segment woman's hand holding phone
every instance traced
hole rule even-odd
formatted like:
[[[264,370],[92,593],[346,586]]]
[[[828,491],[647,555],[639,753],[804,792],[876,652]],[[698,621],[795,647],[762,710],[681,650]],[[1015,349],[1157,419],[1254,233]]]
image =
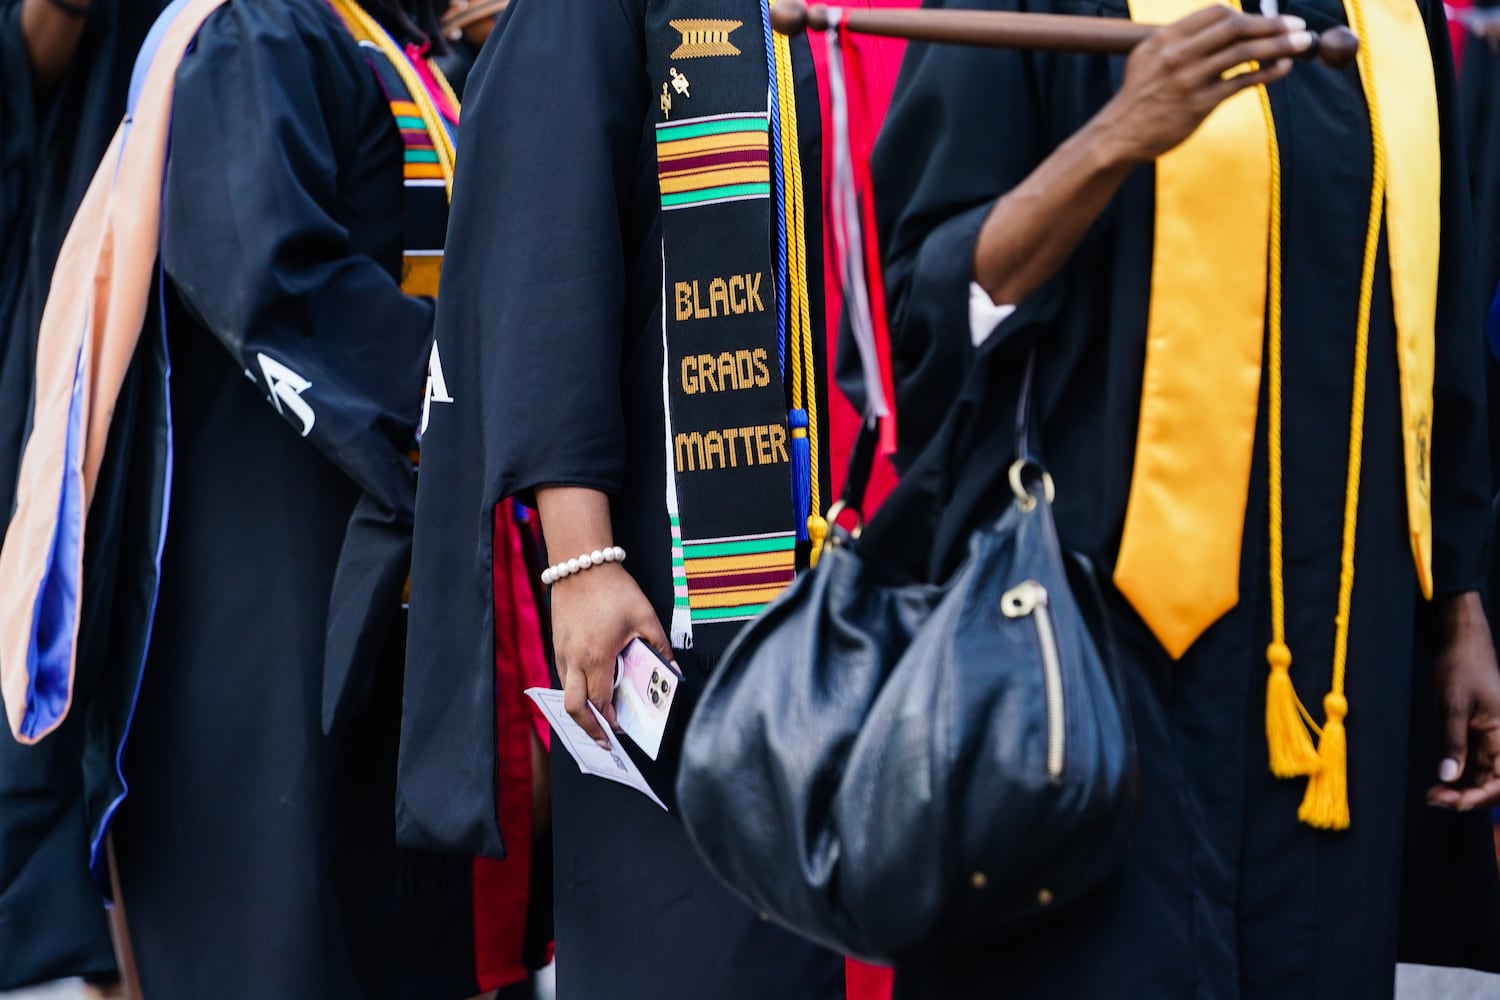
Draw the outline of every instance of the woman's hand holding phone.
[[[610,740],[587,706],[592,703],[612,726],[616,724],[613,702],[616,658],[632,639],[639,638],[665,659],[673,658],[669,642],[652,606],[632,576],[618,563],[606,563],[564,578],[553,586],[551,604],[554,649],[567,712],[603,749],[611,746]],[[577,554],[613,545],[607,496],[599,491],[575,487],[554,487],[537,490],[537,501],[549,558],[567,558]]]

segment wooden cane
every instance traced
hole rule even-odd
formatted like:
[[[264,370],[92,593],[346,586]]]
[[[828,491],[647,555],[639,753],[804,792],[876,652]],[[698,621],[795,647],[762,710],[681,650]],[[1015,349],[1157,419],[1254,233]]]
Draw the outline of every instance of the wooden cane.
[[[111,833],[105,841],[107,863],[114,905],[108,910],[108,921],[125,1000],[144,1000],[142,988],[130,938],[124,900]]]
[[[773,27],[782,34],[795,35],[810,29],[826,32],[836,19],[839,27],[850,32],[930,42],[951,43],[1000,48],[1036,49],[1067,52],[1124,54],[1149,37],[1159,26],[1112,18],[1016,12],[953,10],[838,9],[820,4],[808,6],[799,0],[779,0],[769,13]],[[1341,25],[1314,36],[1314,45],[1297,58],[1317,58],[1333,68],[1352,64],[1360,46],[1356,34]]]

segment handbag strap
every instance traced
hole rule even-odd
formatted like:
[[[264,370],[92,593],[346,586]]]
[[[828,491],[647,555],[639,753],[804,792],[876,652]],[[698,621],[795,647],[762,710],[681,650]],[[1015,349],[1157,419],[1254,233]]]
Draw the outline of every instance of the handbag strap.
[[[864,416],[850,455],[844,487],[839,500],[829,511],[830,524],[844,511],[851,511],[862,521],[864,516],[863,505],[872,471],[881,429],[880,418],[871,412]],[[1043,484],[1050,502],[1052,490],[1050,480],[1035,453],[1031,440],[1031,427],[1033,420],[1033,395],[1037,352],[1034,348],[1027,353],[1018,395],[1015,424],[1015,470],[1019,472],[1030,471]]]

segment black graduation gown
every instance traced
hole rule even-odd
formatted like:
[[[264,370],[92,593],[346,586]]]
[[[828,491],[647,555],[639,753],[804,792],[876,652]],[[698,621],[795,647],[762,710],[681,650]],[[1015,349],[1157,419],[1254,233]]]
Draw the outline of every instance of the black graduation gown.
[[[416,843],[490,852],[500,849],[494,811],[492,520],[496,502],[550,484],[590,487],[610,494],[615,542],[629,552],[627,567],[666,622],[672,602],[663,443],[660,201],[651,117],[662,82],[646,77],[644,45],[645,0],[550,0],[514,4],[504,15],[470,75],[436,341],[450,401],[431,400],[418,496],[409,662],[425,679],[408,685],[398,808],[401,835]],[[742,1000],[843,996],[842,961],[761,920],[717,883],[697,859],[677,820],[632,790],[580,774],[570,757],[558,751],[552,767],[558,996],[563,1000],[633,1000],[666,996]],[[800,43],[795,52],[805,179],[821,177],[816,92],[808,48]],[[670,735],[657,763],[634,753],[655,790],[670,797],[679,749]],[[701,690],[708,664],[684,652],[685,693]],[[811,286],[821,289],[820,238],[809,236]],[[820,217],[810,179],[808,219]],[[712,1],[697,16],[715,16]],[[673,708],[685,719],[690,702]]]
[[[1489,306],[1500,282],[1500,54],[1484,39],[1470,34],[1466,42],[1459,91],[1460,120],[1464,134],[1468,169],[1467,178],[1472,199],[1477,265],[1477,290],[1482,308]],[[1492,391],[1490,404],[1491,426],[1500,426],[1500,395]],[[1500,435],[1491,435],[1492,468],[1500,471]],[[1495,387],[1500,368],[1492,355],[1486,366],[1490,385]],[[1493,3],[1479,3],[1475,9],[1493,10]]]
[[[1431,644],[1420,633],[1413,680],[1412,735],[1427,751],[1413,757],[1408,770],[1409,800],[1404,849],[1401,960],[1426,964],[1464,965],[1500,971],[1495,942],[1500,941],[1500,876],[1496,873],[1492,824],[1500,813],[1453,814],[1421,807],[1420,792],[1432,783],[1431,758],[1441,753],[1441,728],[1427,693],[1431,690]],[[1466,42],[1458,90],[1458,114],[1464,141],[1473,214],[1478,303],[1486,309],[1500,280],[1500,113],[1500,58],[1488,42],[1471,35]],[[1483,363],[1489,393],[1490,481],[1500,480],[1500,366],[1490,348]],[[1500,582],[1500,559],[1491,543],[1486,588],[1492,630],[1496,626],[1495,598]],[[1454,915],[1452,919],[1436,923],[1429,917],[1436,910]],[[1499,505],[1492,515],[1491,538],[1500,519]],[[1486,0],[1475,8],[1494,7]]]
[[[55,258],[74,211],[124,111],[126,86],[136,52],[163,0],[95,0],[68,72],[48,101],[37,104],[18,22],[19,3],[6,2],[0,15],[0,512],[8,521],[23,434],[29,414],[35,340]],[[19,747],[6,730],[0,733],[0,990],[62,977],[112,974],[114,961],[98,886],[90,879],[79,761],[84,733],[76,717],[38,747]]]
[[[168,527],[149,653],[142,673],[116,656],[89,701],[91,821],[112,824],[123,896],[145,995],[156,1000],[386,997],[459,998],[474,994],[468,859],[418,859],[396,852],[392,816],[402,637],[391,642],[365,711],[328,738],[321,728],[325,639],[335,570],[357,499],[373,495],[409,516],[415,490],[407,452],[419,413],[433,304],[401,294],[404,149],[386,96],[365,55],[322,0],[235,0],[209,18],[178,72],[163,209],[162,251],[173,439]],[[265,356],[308,378],[299,397],[316,422],[269,403]],[[116,494],[108,467],[91,518]],[[368,474],[400,469],[387,496]],[[161,316],[148,317],[143,346],[159,335]],[[111,439],[110,457],[131,454],[119,433]],[[148,381],[137,384],[136,404],[149,409]],[[114,756],[129,729],[120,773]]]
[[[1264,398],[1245,524],[1239,603],[1174,664],[1110,583],[1130,483],[1144,358],[1152,253],[1154,172],[1136,170],[1056,278],[1027,298],[976,355],[969,338],[967,307],[975,239],[991,205],[1095,112],[1119,86],[1123,58],[985,51],[929,46],[910,49],[874,164],[887,272],[906,476],[864,538],[916,576],[944,577],[962,556],[967,534],[1007,503],[1017,384],[1027,350],[1036,347],[1040,450],[1057,482],[1057,523],[1064,543],[1091,557],[1105,591],[1136,727],[1144,790],[1139,827],[1120,872],[1101,890],[1043,923],[939,967],[898,969],[899,997],[1119,997],[1374,998],[1393,993],[1413,636],[1420,602],[1407,536],[1394,329],[1385,251],[1381,249],[1373,315],[1347,692],[1352,829],[1328,834],[1298,824],[1304,781],[1278,782],[1268,771],[1263,719],[1269,633]],[[1368,120],[1356,72],[1303,63],[1271,90],[1283,168],[1287,623],[1296,687],[1316,712],[1329,681],[1338,575],[1356,311],[1371,170]],[[1444,160],[1433,455],[1434,565],[1440,594],[1479,587],[1487,505],[1480,336],[1473,294],[1468,202],[1456,125],[1447,31],[1441,8],[1423,1],[1437,74]],[[1124,0],[1041,0],[1025,9],[1125,17]],[[1338,0],[1297,0],[1282,7],[1318,30],[1345,20]],[[970,0],[941,5],[1015,9],[1007,0]]]

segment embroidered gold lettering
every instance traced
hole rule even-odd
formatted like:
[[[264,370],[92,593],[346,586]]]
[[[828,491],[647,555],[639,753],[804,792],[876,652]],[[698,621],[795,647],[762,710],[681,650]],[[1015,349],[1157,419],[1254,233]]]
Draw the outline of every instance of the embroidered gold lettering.
[[[756,371],[754,384],[758,387],[763,387],[771,383],[767,366],[767,351],[759,348],[753,351],[753,359]]]
[[[679,433],[675,435],[676,462],[678,471],[694,471],[704,463],[703,436],[697,432],[690,433]]]
[[[674,286],[675,316],[678,321],[697,320],[764,312],[765,305],[760,293],[762,273],[747,274],[712,278],[707,289],[702,289],[700,281],[676,282]]]
[[[701,354],[696,357],[700,383],[700,392],[717,392],[721,390],[717,380],[717,366],[715,356],[710,354]]]
[[[746,426],[738,429],[737,434],[744,447],[745,461],[747,466],[751,466],[755,465],[755,456],[752,449],[755,426]]]
[[[674,437],[675,460],[678,472],[712,471],[728,468],[738,468],[741,464],[750,467],[788,462],[785,426],[778,424],[718,428],[701,432],[677,433]]]
[[[714,317],[731,314],[728,285],[724,278],[714,278],[710,284],[709,294],[710,298],[711,312]]]
[[[709,470],[726,467],[726,460],[723,437],[720,431],[709,431],[703,435],[704,451],[704,469]],[[714,463],[717,456],[717,465]]]
[[[763,465],[769,464],[774,460],[770,446],[770,435],[771,427],[767,425],[756,426],[756,439],[758,463]]]

